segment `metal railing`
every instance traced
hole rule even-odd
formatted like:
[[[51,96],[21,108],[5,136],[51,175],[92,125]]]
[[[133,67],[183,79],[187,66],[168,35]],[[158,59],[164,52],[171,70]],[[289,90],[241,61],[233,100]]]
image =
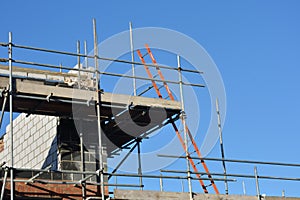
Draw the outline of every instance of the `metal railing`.
[[[128,75],[102,71],[100,70],[98,61],[100,60],[127,64],[133,67],[136,65],[144,66],[143,62],[135,62],[133,58],[131,61],[119,59],[100,57],[98,54],[98,47],[96,25],[94,20],[94,55],[88,55],[85,42],[85,53],[80,53],[79,46],[76,53],[21,45],[13,43],[12,38],[12,33],[9,33],[9,43],[0,43],[0,47],[4,48],[8,48],[8,58],[0,58],[0,62],[4,63],[8,63],[9,69],[9,85],[7,93],[9,97],[10,123],[10,130],[11,142],[10,146],[11,156],[11,161],[10,166],[5,167],[1,166],[3,173],[1,193],[1,200],[3,199],[6,182],[9,180],[11,183],[11,197],[14,196],[13,182],[22,182],[26,183],[40,180],[49,184],[68,184],[81,185],[87,183],[101,186],[101,194],[104,195],[104,186],[117,187],[145,188],[141,183],[140,178],[155,179],[159,180],[162,189],[162,183],[164,179],[173,179],[189,181],[190,180],[211,180],[202,176],[209,175],[205,172],[194,172],[189,170],[185,171],[181,170],[161,170],[160,173],[169,173],[186,174],[186,176],[182,175],[175,176],[163,175],[130,174],[112,173],[104,172],[102,158],[99,162],[100,167],[96,172],[74,171],[69,171],[63,170],[58,173],[64,173],[86,175],[81,180],[75,181],[62,181],[41,179],[38,174],[43,173],[54,173],[59,171],[54,171],[42,169],[41,170],[23,169],[14,168],[13,119],[12,117],[13,111],[12,107],[13,101],[13,77],[14,79],[13,63],[27,66],[33,66],[42,67],[42,69],[55,69],[62,73],[62,70],[73,71],[77,72],[78,76],[78,86],[81,90],[80,83],[82,80],[82,73],[91,73],[96,81],[96,85],[94,89],[98,94],[98,99],[93,101],[92,104],[97,106],[98,112],[100,114],[100,104],[101,100],[100,89],[100,75],[121,77],[128,78],[135,80],[154,81],[180,85],[184,85],[196,87],[203,87],[204,85],[196,83],[188,83],[181,80],[177,81],[171,80],[164,80],[133,75]],[[78,69],[67,66],[21,60],[13,58],[13,51],[19,49],[63,55],[74,57],[77,61],[78,65]],[[254,174],[237,174],[212,172],[210,175],[239,178],[248,178],[256,180],[257,192],[258,198],[260,198],[258,179],[282,180],[289,181],[300,181],[300,178],[295,178],[257,175],[257,169]],[[223,162],[226,163],[238,163],[264,165],[294,167],[300,167],[300,164],[291,163],[267,162],[244,160],[212,158],[199,158],[202,160]],[[104,176],[128,177],[139,178],[139,184],[122,184],[104,183]],[[169,66],[147,63],[148,67],[165,69],[166,70],[177,71],[178,73],[185,72],[189,73],[202,74],[200,71]],[[34,171],[35,175],[27,179],[20,177],[13,176],[17,170],[22,171]],[[81,57],[86,59],[85,67],[88,67],[88,59],[94,59],[94,67],[91,69],[81,67]],[[102,149],[100,118],[98,120],[99,150],[101,153]],[[222,181],[235,182],[237,179],[227,178],[214,178],[213,181]],[[186,159],[187,156],[158,155],[160,157]],[[96,176],[103,181],[97,182],[87,181],[94,176]],[[25,98],[35,98],[41,100],[42,97],[32,97],[28,96]],[[201,178],[194,177],[195,174],[200,174]],[[188,156],[197,160],[197,157]],[[133,86],[134,91],[137,89]],[[83,104],[85,102],[77,102]]]
[[[93,50],[95,55],[88,55],[86,41],[84,45],[84,54],[80,52],[80,45],[78,41],[77,46],[77,52],[60,51],[56,50],[42,48],[22,45],[13,42],[12,32],[9,33],[9,41],[6,43],[0,42],[0,48],[8,48],[8,58],[0,58],[0,63],[8,63],[8,73],[5,75],[9,77],[9,84],[7,88],[7,95],[9,99],[10,127],[10,136],[11,140],[10,147],[10,166],[5,168],[5,170],[9,170],[10,174],[6,173],[4,178],[2,179],[3,183],[2,189],[4,191],[6,180],[10,178],[11,186],[11,196],[13,199],[14,193],[14,182],[26,182],[34,180],[39,177],[33,177],[29,180],[14,179],[14,172],[17,168],[14,168],[14,143],[13,136],[14,138],[13,121],[13,97],[19,95],[18,97],[27,98],[32,98],[38,100],[43,100],[52,101],[51,97],[44,98],[42,97],[26,95],[14,94],[14,82],[13,80],[16,76],[13,64],[19,64],[26,68],[47,70],[51,70],[55,69],[57,73],[65,74],[63,72],[73,71],[77,73],[77,88],[82,90],[81,83],[83,81],[82,74],[85,73],[91,73],[96,83],[92,90],[96,91],[98,95],[97,99],[90,103],[95,105],[97,107],[98,119],[99,151],[100,158],[99,163],[100,167],[98,171],[90,175],[100,176],[101,194],[104,195],[104,176],[124,176],[124,174],[118,174],[114,173],[110,174],[104,172],[102,153],[101,125],[100,124],[100,106],[101,98],[100,75],[128,78],[135,80],[154,81],[158,82],[197,87],[205,87],[201,84],[184,82],[181,80],[177,81],[171,80],[164,80],[140,76],[135,75],[137,74],[128,75],[104,71],[99,70],[99,60],[105,61],[128,64],[132,66],[138,65],[142,66],[146,63],[136,62],[132,59],[131,61],[119,59],[102,57],[98,55],[98,38],[96,30],[96,22],[94,19],[93,23],[94,45]],[[70,67],[68,66],[37,62],[30,61],[13,57],[13,53],[18,50],[23,50],[31,52],[42,52],[57,55],[70,56],[76,58],[78,68]],[[162,65],[147,63],[147,66],[153,68],[159,68],[167,70],[175,71],[179,73],[184,72],[189,73],[202,74],[202,72],[195,70]],[[181,176],[164,176],[164,178],[177,179],[184,179],[187,177]],[[94,67],[91,69],[88,68],[88,59],[94,59]],[[81,60],[82,58],[86,59],[86,68],[82,67]],[[145,178],[163,178],[160,176],[145,176]],[[131,174],[130,177],[141,177],[141,174]],[[134,84],[133,87],[134,93],[136,96],[136,89]],[[39,173],[43,173],[47,171],[39,169]],[[62,102],[69,102],[65,99],[61,99]],[[86,102],[76,102],[82,105]],[[61,63],[61,61],[55,61],[55,63]],[[4,106],[1,112],[4,113]],[[124,184],[122,185],[127,187],[128,185]],[[85,174],[83,171],[79,173]],[[106,186],[110,186],[113,184],[109,184]],[[138,187],[142,187],[140,183]],[[195,181],[197,178],[193,178]],[[70,182],[72,185],[74,182]]]

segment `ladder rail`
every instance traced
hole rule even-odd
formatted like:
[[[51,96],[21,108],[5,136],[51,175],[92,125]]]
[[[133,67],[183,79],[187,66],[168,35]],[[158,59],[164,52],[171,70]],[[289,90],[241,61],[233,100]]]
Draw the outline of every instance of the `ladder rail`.
[[[184,149],[187,149],[186,144],[185,144],[183,139],[179,132],[179,131],[175,123],[174,122],[173,120],[171,123],[173,128],[174,128],[176,134],[179,139],[181,144]],[[208,192],[203,180],[201,178],[200,180],[201,176],[200,174],[196,174],[197,178],[199,178],[199,181],[204,191],[204,193],[208,193]],[[194,163],[193,159],[189,156],[189,152],[186,152],[188,156],[188,159],[193,168],[194,171],[197,172],[198,172],[198,170],[195,163]]]
[[[204,169],[207,174],[207,175],[216,194],[220,194],[215,183],[204,160],[202,159],[202,155],[187,125],[186,124],[184,128],[185,128],[187,132],[191,142],[197,154]],[[148,44],[145,44],[145,45],[147,52],[151,59],[153,64],[156,66],[156,69],[160,78],[163,82],[163,84],[169,96],[172,101],[176,101],[167,83],[164,81],[165,79],[159,67],[158,66],[156,59],[155,59],[151,50]],[[172,126],[174,129],[176,134],[179,139],[181,144],[185,151],[187,149],[182,137],[174,121],[171,121]],[[151,72],[146,64],[145,60],[143,55],[142,55],[140,50],[137,50],[140,60],[141,60],[148,75],[151,79],[153,77]],[[198,172],[196,165],[193,160],[189,155],[189,152],[186,152],[188,156],[188,159],[193,168],[194,172]],[[208,193],[207,187],[205,186],[204,181],[200,179],[202,175],[198,174],[197,173],[197,178],[198,176],[200,184],[205,192],[203,193]],[[163,98],[156,83],[153,79],[152,81],[153,87],[154,87],[157,94],[158,94],[159,98]]]
[[[153,75],[152,75],[150,70],[148,66],[147,66],[142,54],[141,55],[141,51],[139,50],[137,50],[138,55],[141,60],[146,71],[148,76],[149,76],[149,78],[153,79]],[[153,86],[157,94],[158,94],[159,98],[162,98],[162,96],[155,81],[153,80],[151,80]]]
[[[200,159],[200,161],[208,177],[209,178],[214,190],[217,193],[215,194],[219,194],[219,191],[214,181],[204,160],[200,158],[202,158],[202,157],[201,153],[191,133],[189,129],[186,124],[186,126],[185,127],[187,131],[189,137],[195,150],[197,154]]]
[[[164,81],[165,79],[160,69],[157,64],[157,62],[148,44],[145,44],[145,46],[147,50],[147,52],[151,59],[153,64],[155,65],[158,73],[161,79],[162,80]],[[185,125],[185,128],[191,141],[194,148],[196,152],[200,159],[202,157],[198,147],[187,125]],[[201,164],[202,164],[204,169],[207,174],[214,189],[217,194],[219,193],[219,192],[210,173],[209,172],[208,168],[204,160],[201,160]],[[163,82],[165,88],[171,100],[175,100],[166,82]],[[176,132],[176,130],[174,126],[176,124],[172,123],[173,126]],[[186,149],[186,145],[183,145],[184,149]],[[193,168],[195,167],[192,164]],[[177,136],[181,137],[180,135]]]
[[[163,84],[171,100],[175,100],[175,99],[172,94],[171,89],[170,91],[169,87],[165,81],[164,81],[165,79],[153,55],[151,50],[150,49],[148,44],[145,44],[146,48],[148,53],[151,58],[152,62],[156,67],[156,69],[160,77],[160,78],[163,82]]]

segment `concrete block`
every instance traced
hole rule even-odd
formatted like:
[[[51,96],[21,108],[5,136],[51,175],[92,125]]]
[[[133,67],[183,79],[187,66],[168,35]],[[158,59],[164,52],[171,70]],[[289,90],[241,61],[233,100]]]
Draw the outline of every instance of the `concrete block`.
[[[33,125],[32,121],[29,121],[25,124],[27,124],[27,128],[29,131],[33,128],[34,124]]]
[[[40,150],[41,149],[37,148],[33,151],[33,156],[35,157],[39,155],[40,154]]]
[[[60,118],[56,117],[53,117],[52,124],[53,127],[57,127],[58,123],[58,119]]]
[[[38,140],[39,136],[38,132],[37,131],[34,135],[33,133],[33,138],[34,142]]]
[[[20,151],[18,154],[17,152],[15,156],[14,154],[14,159],[17,161],[21,160],[20,159]]]
[[[20,118],[19,122],[17,124],[21,127],[23,127],[25,124],[25,120],[21,119],[24,118],[22,116],[24,115],[21,115]]]
[[[52,127],[52,123],[51,122],[46,124],[46,129],[45,127],[46,131],[50,131]]]
[[[20,128],[21,128],[20,124],[14,124],[13,128],[14,130],[13,129],[14,133],[15,134],[19,134]]]
[[[39,118],[35,116],[35,117],[32,118],[34,126],[35,124],[36,126],[39,122]]]
[[[22,134],[18,136],[20,141],[21,142],[25,141],[25,136]]]
[[[37,148],[37,143],[35,139],[31,145],[31,150],[33,150]]]
[[[34,158],[34,157],[33,153],[29,153],[31,154],[28,154],[28,158],[29,162],[28,163],[32,162]]]
[[[16,147],[20,146],[20,140],[17,138],[14,142],[14,144]]]
[[[43,125],[44,124],[40,123],[39,119],[38,122],[34,125],[36,125],[37,130],[40,130]]]
[[[45,135],[46,131],[46,127],[44,126],[42,126],[39,130],[39,136],[42,137]]]
[[[24,126],[20,128],[18,134],[19,136],[24,135],[25,135],[25,133],[27,130],[27,125],[25,124]]]
[[[37,161],[38,159],[38,163],[41,167],[42,165],[43,164],[45,159],[45,155],[44,154],[39,154],[38,157]]]
[[[24,139],[27,140],[30,136],[30,130],[26,129],[26,131],[24,131]]]
[[[32,144],[33,142],[33,138],[34,137],[30,136],[27,141],[27,144],[28,146]]]
[[[14,148],[14,152],[17,154],[19,154],[20,153],[22,149],[19,147],[18,148]]]
[[[42,124],[43,126],[47,125],[47,124],[49,121],[47,117],[44,117],[42,120]]]
[[[29,129],[30,133],[31,136],[35,134],[37,131],[37,127],[33,124],[32,123],[32,127]]]

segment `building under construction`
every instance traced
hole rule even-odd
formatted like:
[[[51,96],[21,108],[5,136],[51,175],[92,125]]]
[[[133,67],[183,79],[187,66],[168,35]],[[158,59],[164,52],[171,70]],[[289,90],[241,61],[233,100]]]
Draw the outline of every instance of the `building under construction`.
[[[9,41],[0,43],[1,48],[7,48],[8,52],[7,58],[1,58],[0,73],[1,106],[1,125],[4,117],[4,111],[9,113],[10,123],[0,141],[1,183],[1,199],[135,199],[257,199],[282,199],[283,197],[266,197],[260,194],[258,180],[261,178],[300,181],[294,178],[272,177],[253,175],[232,174],[226,173],[225,162],[244,162],[250,164],[280,165],[298,167],[298,164],[274,163],[251,161],[241,161],[222,158],[203,158],[190,128],[187,126],[182,88],[186,85],[202,88],[203,84],[187,83],[182,80],[182,72],[200,74],[199,71],[188,69],[181,67],[178,55],[178,67],[162,66],[158,64],[150,47],[146,43],[144,50],[132,49],[132,53],[139,60],[123,60],[99,57],[96,27],[94,22],[94,40],[93,55],[86,52],[81,53],[79,43],[77,52],[67,52],[40,48],[15,44],[12,39],[12,33],[9,33]],[[151,140],[151,133],[167,126],[171,128],[181,144],[184,155],[175,156],[188,164],[184,170],[162,170],[160,175],[155,174],[143,173],[141,155],[141,142],[145,139]],[[105,92],[101,85],[101,76],[125,77],[133,80],[133,86],[135,80],[147,82],[150,86],[138,94],[134,85],[133,95],[129,95]],[[61,56],[72,57],[77,60],[77,66],[73,67],[28,61],[15,58],[13,53],[19,50],[33,52],[42,52]],[[99,70],[99,60],[106,60],[128,64],[130,66],[138,65],[144,68],[147,77],[106,72]],[[256,181],[257,196],[238,196],[228,194],[228,182],[235,182],[234,177],[251,178]],[[133,150],[137,151],[137,168],[136,173],[120,173],[119,169]],[[185,182],[188,187],[186,191],[168,192],[163,190],[163,182],[166,178]],[[206,163],[207,160],[219,161],[223,163],[224,173],[212,173]],[[155,179],[160,188],[158,191],[147,191],[143,179]],[[162,69],[176,71],[178,75],[178,81],[165,79]],[[119,162],[114,169],[108,171],[109,158],[119,156]],[[176,84],[180,89],[180,98],[176,99],[168,84]],[[136,183],[124,181],[120,182],[114,182],[112,177],[135,178]],[[158,98],[150,97],[143,95],[151,90]],[[225,183],[225,191],[220,191],[217,185]],[[159,155],[165,160],[175,155]],[[197,190],[192,186],[192,182],[199,182]],[[21,114],[13,120],[13,113]],[[126,152],[125,157],[120,157],[120,152]],[[191,152],[196,153],[192,157]],[[203,194],[196,192],[201,190]],[[83,59],[87,62],[81,63]],[[181,131],[179,124],[183,127]]]

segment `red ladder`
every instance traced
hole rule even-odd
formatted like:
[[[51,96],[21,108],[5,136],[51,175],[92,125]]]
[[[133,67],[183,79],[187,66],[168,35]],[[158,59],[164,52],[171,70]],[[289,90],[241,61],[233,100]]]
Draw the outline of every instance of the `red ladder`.
[[[149,55],[152,61],[152,62],[156,67],[156,69],[160,78],[163,82],[163,86],[164,86],[167,92],[170,99],[170,100],[175,101],[174,97],[166,82],[164,77],[152,53],[147,43],[145,45],[147,52],[147,53],[144,57],[139,49],[137,52],[140,59],[143,64],[149,78],[153,79],[153,76],[146,63],[144,58],[146,55]],[[215,183],[211,175],[205,162],[202,158],[201,152],[200,151],[187,125],[186,124],[184,128],[185,128],[187,132],[191,142],[195,150],[207,175],[216,194],[220,194]],[[191,154],[188,152],[185,153],[188,155],[188,159],[196,175],[199,179],[200,184],[202,187],[204,191],[204,193],[208,193],[207,187],[205,185],[202,179],[201,180],[201,176],[198,172],[199,172],[193,159],[189,156]],[[171,124],[174,129],[177,136],[178,137],[183,148],[186,152],[187,149],[186,145],[174,121],[171,121]],[[163,98],[162,97],[161,93],[155,81],[151,80],[153,86],[159,98]]]

